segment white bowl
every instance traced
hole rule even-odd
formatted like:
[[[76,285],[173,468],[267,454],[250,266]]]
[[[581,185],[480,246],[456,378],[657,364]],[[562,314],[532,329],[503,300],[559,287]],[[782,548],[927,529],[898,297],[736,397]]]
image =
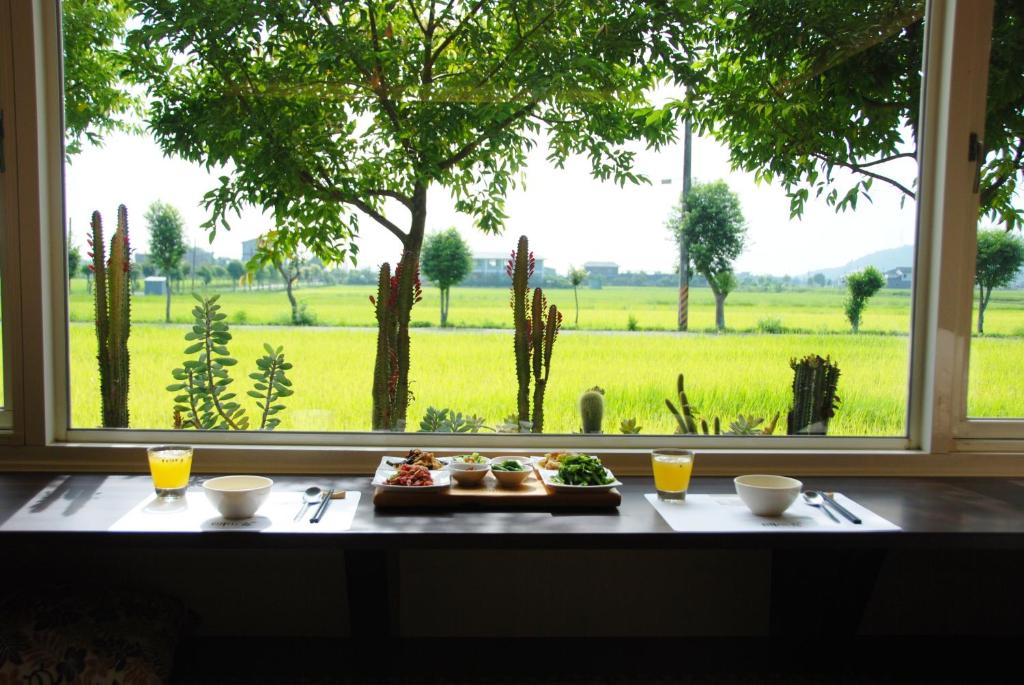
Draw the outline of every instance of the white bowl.
[[[203,482],[202,486],[209,500],[225,519],[243,519],[252,517],[267,498],[273,484],[270,478],[252,475],[232,475],[213,478]]]
[[[474,486],[480,484],[490,470],[490,465],[486,463],[482,464],[457,462],[454,461],[447,466],[447,470],[451,473],[452,478],[461,485],[466,486]]]
[[[491,472],[497,480],[501,487],[510,488],[518,488],[528,478],[534,469],[528,459],[512,457],[501,457],[492,459],[491,466],[510,461],[519,462],[523,469],[522,471],[505,471],[495,470],[492,468]]]
[[[745,475],[734,478],[734,482],[737,493],[746,506],[757,516],[780,516],[789,508],[796,499],[802,488],[802,481],[782,476],[772,475]]]

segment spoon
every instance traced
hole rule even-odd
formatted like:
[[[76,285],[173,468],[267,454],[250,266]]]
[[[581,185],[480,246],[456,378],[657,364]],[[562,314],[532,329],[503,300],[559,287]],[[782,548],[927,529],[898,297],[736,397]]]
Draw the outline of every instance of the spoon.
[[[804,499],[807,504],[813,507],[817,507],[824,511],[833,522],[840,523],[840,522],[832,512],[828,508],[824,506],[824,501],[820,493],[812,490],[809,490],[802,493]]]
[[[308,487],[303,494],[303,503],[301,508],[294,520],[299,520],[309,507],[315,504],[319,504],[322,497],[322,489],[317,486]]]

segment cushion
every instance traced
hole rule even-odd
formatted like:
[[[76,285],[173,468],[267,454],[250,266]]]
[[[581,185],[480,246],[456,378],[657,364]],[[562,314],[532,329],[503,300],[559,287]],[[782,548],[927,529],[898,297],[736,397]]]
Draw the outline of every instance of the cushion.
[[[42,590],[13,592],[0,599],[0,685],[11,683],[155,684],[167,682],[170,677],[174,653],[186,623],[187,612],[181,603],[169,597],[148,592],[102,588],[77,589],[59,587]]]

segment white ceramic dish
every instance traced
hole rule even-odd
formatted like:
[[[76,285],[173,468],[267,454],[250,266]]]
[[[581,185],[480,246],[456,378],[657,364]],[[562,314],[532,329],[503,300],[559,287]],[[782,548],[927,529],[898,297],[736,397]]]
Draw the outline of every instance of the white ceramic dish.
[[[459,484],[465,486],[475,486],[480,485],[490,470],[489,463],[482,464],[468,463],[454,461],[445,467],[451,474],[452,478]]]
[[[451,487],[451,472],[445,470],[429,472],[435,484],[428,486],[413,486],[393,485],[386,482],[388,478],[396,472],[394,469],[379,469],[376,473],[372,482],[373,486],[386,491],[419,492],[435,492],[439,490],[447,489]]]
[[[405,462],[405,457],[399,456],[383,456],[378,466],[378,470],[380,469],[395,470],[398,465]],[[445,467],[453,461],[450,457],[436,457],[439,462]],[[437,472],[435,471],[431,471],[432,474]]]
[[[491,460],[491,472],[497,481],[500,487],[512,489],[518,487],[534,473],[533,465],[528,458],[510,457],[498,457]],[[522,466],[522,471],[507,471],[495,470],[493,467],[508,462],[517,462]]]
[[[736,491],[742,501],[755,515],[773,517],[782,515],[793,503],[801,491],[803,485],[801,481],[783,476],[758,474],[738,476],[734,480]]]
[[[553,490],[561,492],[597,492],[606,491],[623,484],[615,478],[613,473],[606,468],[605,471],[608,477],[612,478],[612,482],[602,485],[570,485],[554,482],[553,478],[559,474],[557,470],[538,469],[537,472],[545,485]]]
[[[201,484],[208,499],[225,519],[244,519],[252,517],[267,498],[274,482],[269,478],[252,475],[230,475],[209,479]]]

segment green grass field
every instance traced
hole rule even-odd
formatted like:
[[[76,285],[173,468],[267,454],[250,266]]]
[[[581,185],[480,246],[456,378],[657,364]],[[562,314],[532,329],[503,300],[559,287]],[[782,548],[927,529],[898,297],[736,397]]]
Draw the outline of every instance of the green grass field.
[[[736,331],[756,331],[760,320],[778,319],[788,331],[815,333],[846,332],[850,329],[843,313],[844,291],[831,288],[783,291],[779,293],[738,291],[729,296],[726,306],[726,327]],[[580,330],[626,330],[630,315],[635,317],[641,330],[676,330],[676,290],[672,288],[640,287],[608,287],[598,290],[580,288]],[[296,291],[320,324],[330,326],[374,326],[373,311],[368,299],[375,289],[368,286],[307,287]],[[505,328],[510,327],[509,291],[502,288],[457,288],[452,288],[450,322],[454,327]],[[288,325],[290,310],[283,290],[222,292],[222,303],[232,323]],[[907,334],[910,320],[910,293],[906,290],[884,290],[870,300],[862,322],[862,332]],[[1024,336],[1024,291],[995,292],[987,316],[987,334]],[[691,293],[691,331],[712,331],[714,326],[713,296],[707,288],[692,288]],[[164,322],[164,297],[136,295],[132,300],[134,322]],[[93,305],[82,278],[73,282],[69,312],[72,322],[92,322]],[[413,321],[420,326],[439,326],[439,300],[437,288],[426,287],[423,301],[413,309]],[[565,315],[565,328],[574,328],[573,292],[565,288],[546,291],[550,302],[558,305]],[[191,322],[192,297],[187,294],[172,297],[172,322]]]
[[[581,291],[581,329],[607,327],[609,332],[567,330],[556,346],[546,404],[547,432],[578,431],[576,403],[581,391],[598,384],[606,390],[605,432],[616,432],[619,420],[636,416],[645,433],[670,433],[675,426],[663,402],[672,393],[677,372],[685,372],[691,401],[703,416],[733,417],[739,413],[767,416],[786,410],[789,400],[790,358],[815,352],[838,359],[842,370],[839,391],[843,403],[830,432],[836,435],[899,435],[904,433],[909,343],[909,294],[886,291],[871,301],[863,327],[880,333],[847,334],[841,311],[842,294],[831,290],[776,293],[736,293],[728,299],[727,316],[730,327],[755,330],[759,319],[779,318],[785,326],[813,332],[780,335],[746,334],[623,332],[631,312],[644,328],[672,328],[675,292],[668,288],[609,288]],[[241,325],[237,323],[284,322],[288,304],[282,291],[224,293],[222,302],[234,325],[231,351],[240,362],[235,376],[243,387],[264,342],[283,346],[294,365],[295,395],[289,399],[281,430],[368,430],[375,329]],[[413,331],[413,393],[409,424],[414,430],[427,406],[447,407],[484,416],[493,425],[513,411],[516,391],[510,331],[420,329]],[[1024,416],[1024,394],[1016,361],[1024,351],[1024,295],[1012,291],[995,295],[987,319],[992,335],[972,341],[971,414],[978,416]],[[162,319],[163,298],[137,296],[133,301],[131,415],[133,428],[168,428],[172,420],[172,397],[165,389],[182,358],[184,324],[145,323]],[[70,329],[73,426],[94,428],[99,422],[99,401],[90,300],[83,289],[72,296]],[[369,287],[307,288],[300,293],[323,323],[351,326],[370,325]],[[507,291],[499,289],[457,289],[452,295],[452,315],[458,326],[508,327]],[[691,319],[697,329],[709,326],[714,316],[708,291],[695,289]],[[432,290],[414,312],[416,321],[436,323],[436,294]],[[173,306],[176,321],[187,321],[190,297],[176,297]],[[571,290],[551,292],[551,300],[571,303]]]

